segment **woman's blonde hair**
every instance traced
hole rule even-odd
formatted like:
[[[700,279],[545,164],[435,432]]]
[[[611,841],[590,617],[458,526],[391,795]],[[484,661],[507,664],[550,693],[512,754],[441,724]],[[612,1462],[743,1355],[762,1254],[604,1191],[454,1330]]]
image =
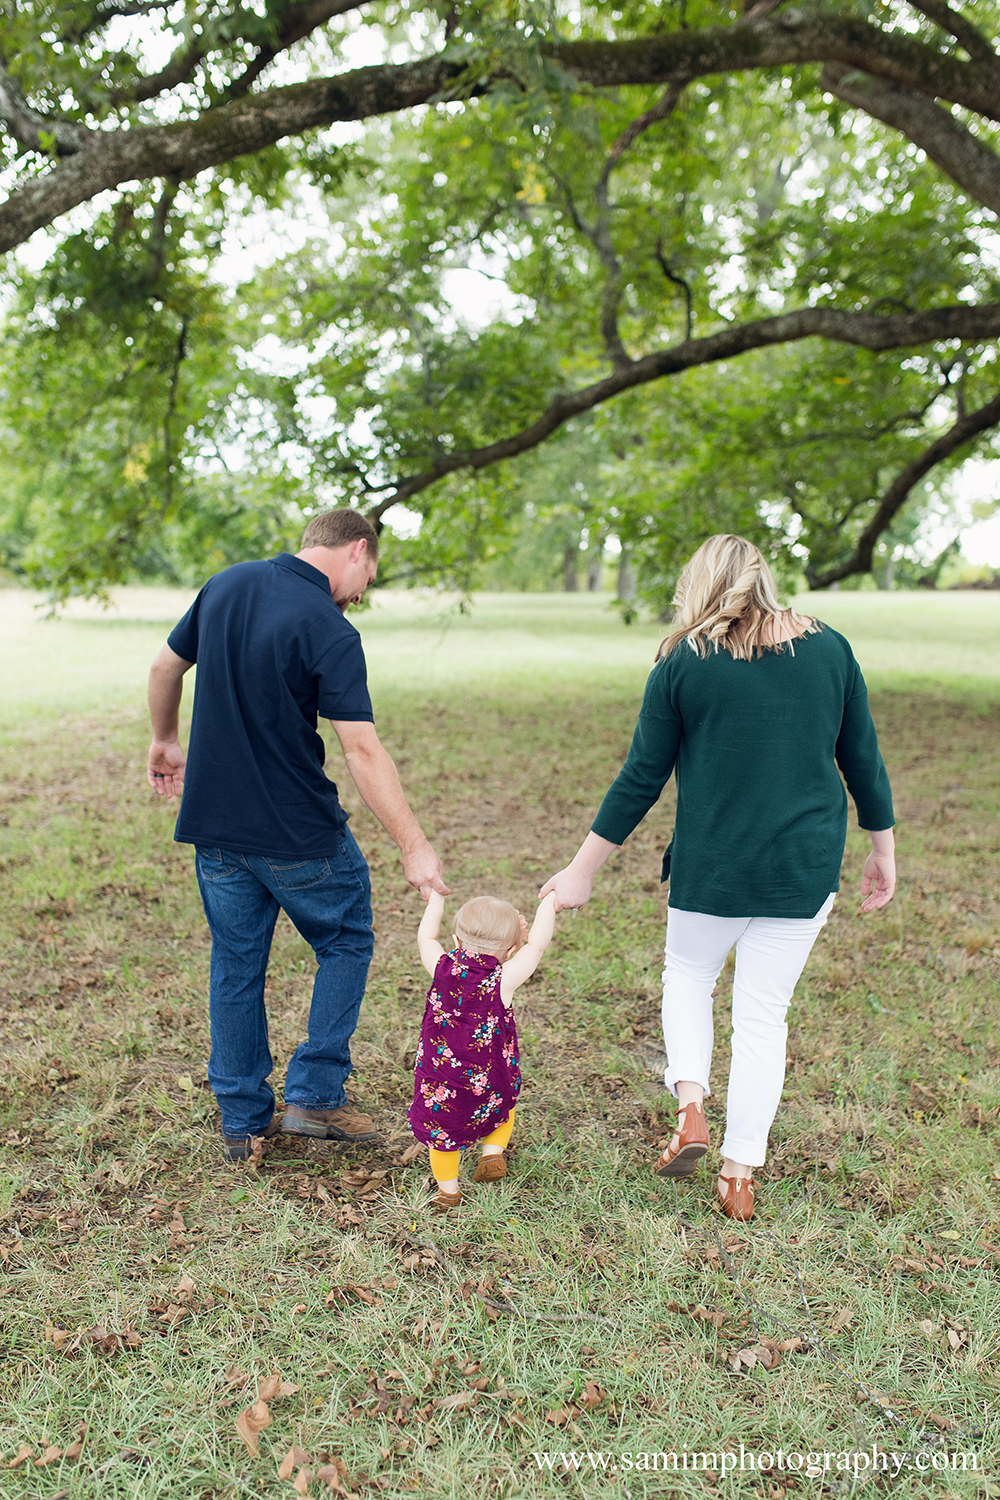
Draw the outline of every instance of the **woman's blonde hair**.
[[[486,896],[479,896],[464,903],[455,915],[455,934],[462,947],[502,957],[519,941],[521,929],[519,913],[509,902]]]
[[[721,534],[710,537],[694,554],[680,575],[673,602],[675,613],[672,632],[660,644],[656,659],[668,656],[683,640],[702,657],[722,646],[737,660],[750,660],[768,648],[779,648],[785,643],[794,654],[793,641],[780,642],[777,638],[789,624],[798,635],[822,629],[820,622],[779,605],[774,578],[765,557],[753,543],[735,535]]]

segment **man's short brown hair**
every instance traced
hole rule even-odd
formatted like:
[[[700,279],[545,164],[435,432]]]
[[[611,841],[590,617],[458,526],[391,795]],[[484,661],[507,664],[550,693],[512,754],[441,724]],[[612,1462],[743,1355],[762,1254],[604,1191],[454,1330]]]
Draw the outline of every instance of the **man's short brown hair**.
[[[335,509],[316,515],[308,524],[302,538],[301,550],[319,546],[334,549],[349,545],[360,539],[366,540],[369,557],[374,561],[378,558],[378,534],[369,520],[355,509]]]

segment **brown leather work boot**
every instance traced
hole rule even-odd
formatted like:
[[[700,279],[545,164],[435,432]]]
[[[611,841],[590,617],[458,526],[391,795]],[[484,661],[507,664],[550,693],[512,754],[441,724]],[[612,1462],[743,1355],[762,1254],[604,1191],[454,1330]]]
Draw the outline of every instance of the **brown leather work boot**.
[[[335,1109],[310,1109],[295,1105],[287,1105],[282,1120],[282,1130],[286,1133],[299,1134],[315,1138],[354,1142],[365,1142],[377,1139],[377,1132],[374,1120],[369,1116],[358,1111],[349,1100],[345,1105]]]
[[[259,1141],[270,1140],[279,1133],[279,1125],[273,1117],[261,1136],[235,1137],[222,1136],[224,1156],[231,1162],[240,1162],[254,1159],[254,1144]]]

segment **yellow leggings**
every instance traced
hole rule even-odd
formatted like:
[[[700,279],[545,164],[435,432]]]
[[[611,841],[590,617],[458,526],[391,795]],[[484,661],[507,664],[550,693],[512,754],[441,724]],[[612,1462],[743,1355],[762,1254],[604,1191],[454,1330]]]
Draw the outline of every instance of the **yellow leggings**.
[[[429,1147],[429,1164],[436,1181],[451,1181],[457,1179],[462,1151],[441,1152]],[[513,1129],[515,1110],[511,1108],[507,1120],[482,1139],[481,1144],[498,1145],[504,1149],[509,1142]]]

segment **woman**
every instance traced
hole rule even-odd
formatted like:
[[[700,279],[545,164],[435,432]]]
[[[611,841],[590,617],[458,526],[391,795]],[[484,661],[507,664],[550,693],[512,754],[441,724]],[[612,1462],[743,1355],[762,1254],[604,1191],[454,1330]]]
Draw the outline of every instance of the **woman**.
[[[761,1166],[784,1080],[787,1007],[809,952],[833,905],[846,838],[847,802],[838,765],[873,843],[862,876],[862,911],[884,907],[892,897],[895,881],[892,798],[868,706],[865,684],[848,642],[835,631],[778,603],[773,576],[760,550],[740,536],[718,535],[705,542],[689,561],[678,582],[673,629],[659,649],[647,686],[629,755],[572,864],[549,879],[539,894],[555,893],[557,909],[582,907],[590,897],[594,874],[655,803],[672,772],[677,771],[677,812],[673,838],[664,855],[662,879],[670,879],[662,1009],[666,1057],[665,1084],[679,1101],[677,1130],[653,1169],[663,1176],[689,1176],[710,1146],[701,1102],[708,1092],[713,1033],[711,990],[735,943],[732,1056],[718,1192],[724,1214],[739,1221],[751,1218],[754,1202],[753,1168]]]

